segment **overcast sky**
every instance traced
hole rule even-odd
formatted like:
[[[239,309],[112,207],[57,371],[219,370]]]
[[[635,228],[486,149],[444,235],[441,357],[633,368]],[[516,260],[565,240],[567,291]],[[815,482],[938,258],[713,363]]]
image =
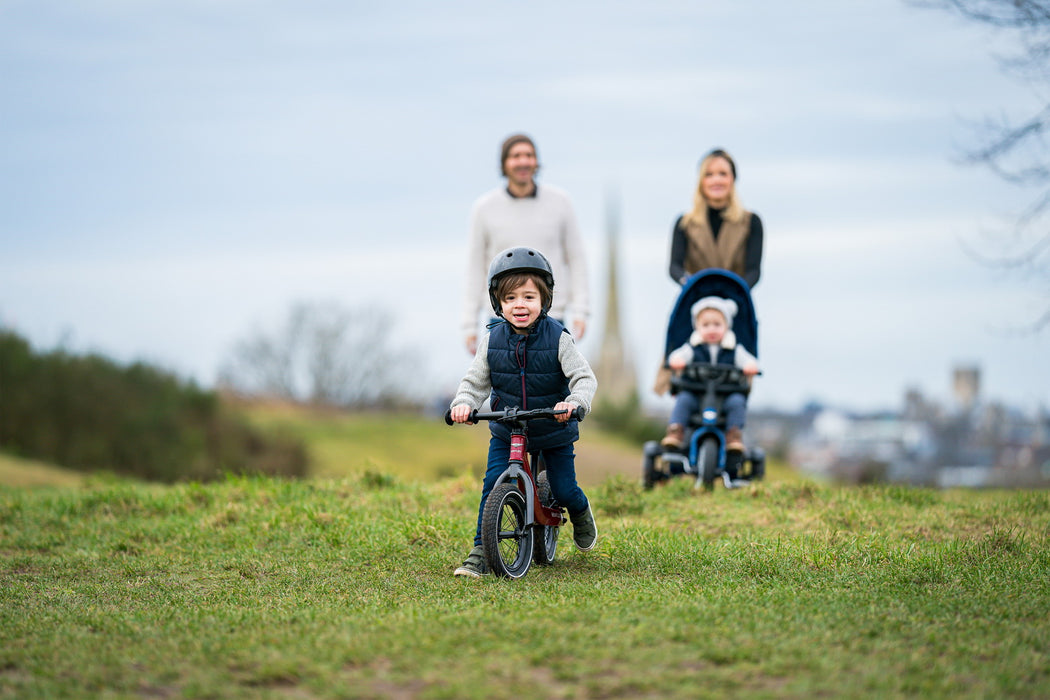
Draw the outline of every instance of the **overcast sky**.
[[[596,317],[580,347],[596,362],[604,300],[606,208],[614,201],[621,216],[623,323],[645,387],[655,371],[676,287],[666,273],[671,224],[691,202],[699,157],[716,145],[728,149],[738,162],[740,196],[766,225],[763,277],[755,291],[763,370],[751,405],[793,409],[812,399],[856,409],[895,408],[912,386],[947,404],[954,365],[980,366],[983,397],[1029,408],[1050,404],[1050,338],[1016,331],[1043,311],[1038,286],[979,265],[964,248],[992,249],[986,232],[1004,229],[1030,196],[957,159],[980,138],[971,126],[989,116],[1028,117],[1038,103],[1032,91],[1002,72],[994,59],[1008,44],[975,24],[892,0],[569,2],[296,2],[100,0],[73,2],[6,0],[0,7],[0,319],[41,347],[101,352],[121,361],[146,359],[210,386],[236,340],[259,328],[276,328],[296,300],[384,306],[398,320],[393,343],[426,347],[427,391],[451,392],[470,362],[458,333],[469,209],[476,196],[498,185],[498,144],[513,131],[532,133],[542,162],[541,179],[571,193],[588,248]]]

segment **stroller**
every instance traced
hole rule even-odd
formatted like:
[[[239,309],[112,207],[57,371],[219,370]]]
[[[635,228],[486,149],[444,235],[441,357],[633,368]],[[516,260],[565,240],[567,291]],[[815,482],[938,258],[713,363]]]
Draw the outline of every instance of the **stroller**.
[[[686,390],[695,392],[701,399],[699,413],[692,415],[686,428],[687,439],[682,449],[665,448],[659,441],[647,441],[643,448],[643,487],[650,490],[656,483],[684,474],[695,475],[697,486],[710,490],[717,479],[721,479],[726,488],[737,488],[763,478],[765,473],[765,452],[759,447],[746,448],[739,464],[726,464],[726,424],[722,404],[726,396],[735,392],[749,394],[750,384],[739,368],[732,365],[716,364],[690,364],[680,374],[671,378],[671,394]],[[684,283],[670,315],[664,353],[664,359],[675,349],[687,342],[693,330],[692,305],[703,297],[716,296],[734,300],[738,308],[732,327],[738,343],[757,358],[758,325],[747,283],[735,273],[721,269],[707,269],[694,274]]]

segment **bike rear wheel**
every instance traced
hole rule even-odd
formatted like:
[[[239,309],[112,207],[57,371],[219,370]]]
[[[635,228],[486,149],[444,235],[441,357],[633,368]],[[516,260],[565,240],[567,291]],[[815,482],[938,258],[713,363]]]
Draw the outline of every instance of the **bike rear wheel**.
[[[556,555],[558,535],[560,528],[546,525],[537,525],[534,529],[534,552],[533,557],[535,562],[540,565],[549,565],[554,562]],[[536,483],[540,504],[550,507],[554,501],[546,471],[537,474]]]
[[[514,579],[523,577],[529,569],[533,556],[533,530],[527,520],[527,510],[525,498],[514,484],[504,483],[495,487],[488,496],[483,512],[481,532],[483,549],[490,569],[498,576]]]

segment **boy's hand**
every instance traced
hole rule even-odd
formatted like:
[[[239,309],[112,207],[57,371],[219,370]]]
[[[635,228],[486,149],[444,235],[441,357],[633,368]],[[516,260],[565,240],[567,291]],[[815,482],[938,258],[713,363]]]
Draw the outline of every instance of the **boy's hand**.
[[[566,412],[553,416],[559,422],[564,423],[570,420],[572,416],[572,411],[579,407],[578,405],[570,402],[560,402],[554,406],[554,410],[557,411],[565,410]]]
[[[742,369],[742,371],[745,376],[752,377],[758,374],[759,370],[758,365],[752,362],[745,365]]]
[[[687,363],[684,358],[672,356],[668,360],[668,366],[673,370],[681,370],[685,367]]]
[[[471,407],[465,404],[461,404],[451,408],[450,413],[453,422],[458,423],[468,423],[472,411]]]

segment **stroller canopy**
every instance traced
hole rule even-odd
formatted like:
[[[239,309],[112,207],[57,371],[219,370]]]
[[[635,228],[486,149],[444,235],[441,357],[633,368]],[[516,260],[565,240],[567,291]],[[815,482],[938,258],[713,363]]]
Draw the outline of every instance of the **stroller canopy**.
[[[686,280],[671,312],[668,324],[664,355],[665,359],[673,350],[688,342],[693,329],[693,321],[690,315],[691,308],[694,303],[707,296],[717,296],[734,300],[739,308],[731,326],[738,343],[757,358],[758,324],[747,283],[737,274],[723,269],[711,268],[696,273]]]

